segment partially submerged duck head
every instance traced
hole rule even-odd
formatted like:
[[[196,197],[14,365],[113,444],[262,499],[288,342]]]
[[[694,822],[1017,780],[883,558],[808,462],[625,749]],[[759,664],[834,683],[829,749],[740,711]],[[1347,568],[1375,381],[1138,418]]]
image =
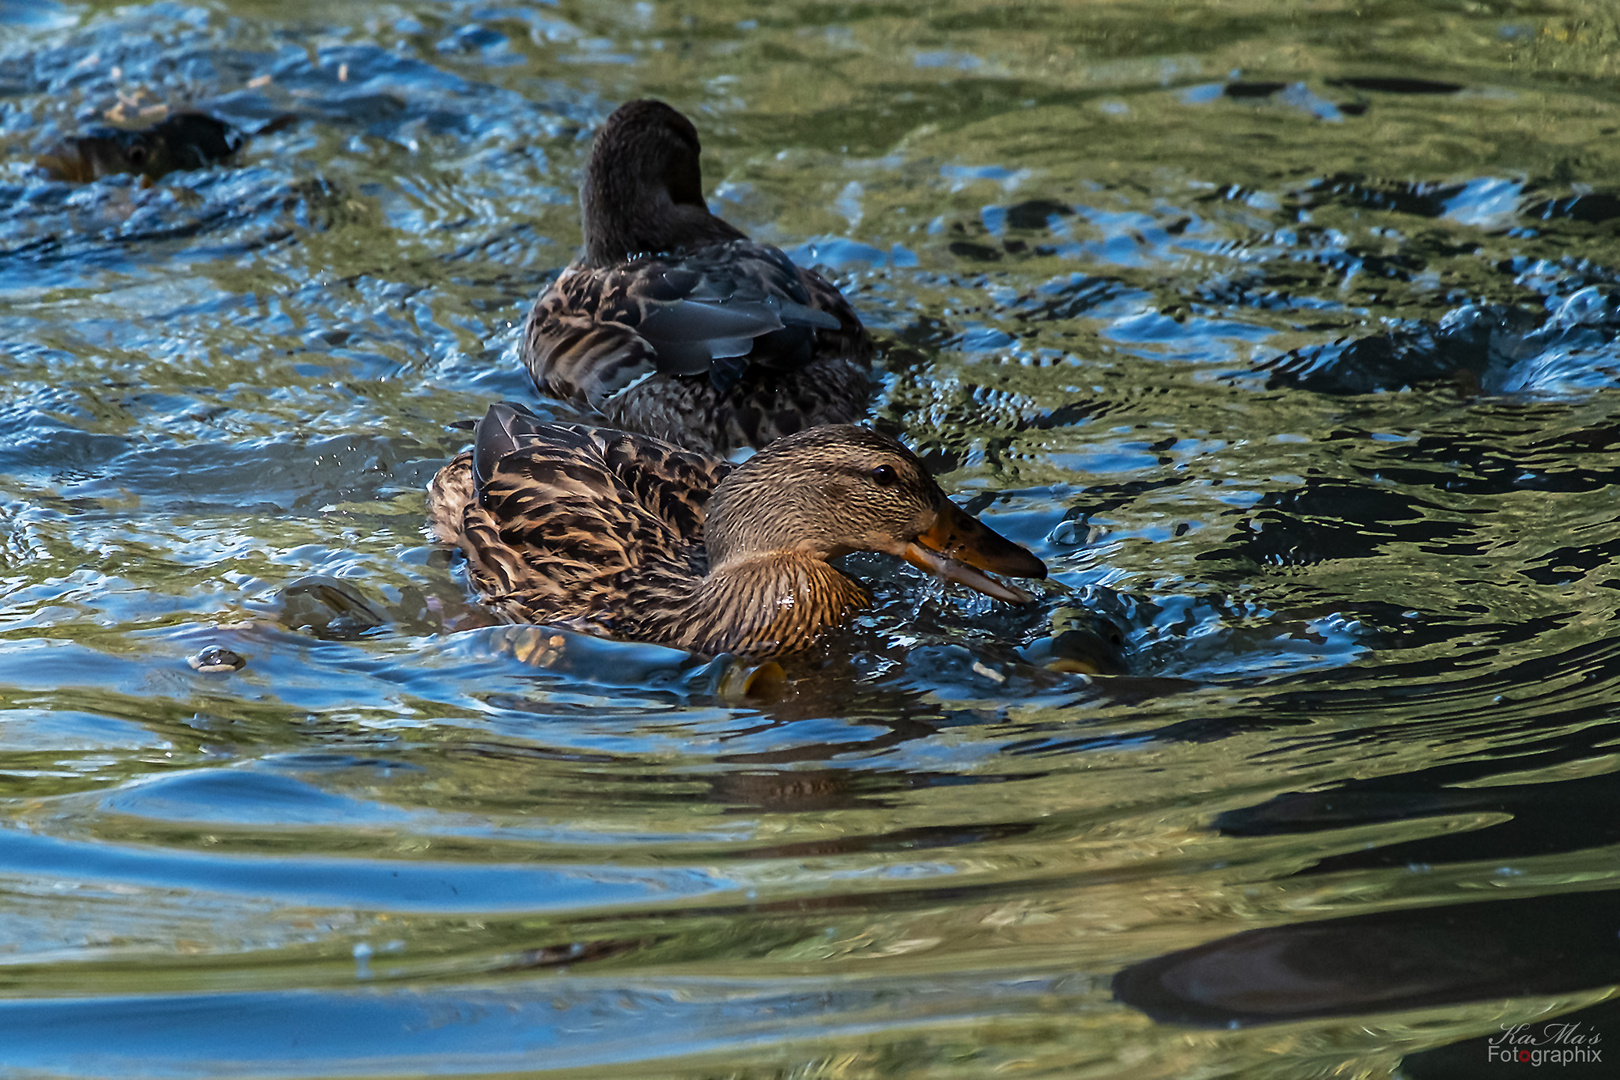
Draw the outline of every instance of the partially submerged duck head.
[[[149,127],[138,129],[103,126],[93,127],[59,144],[37,160],[51,178],[80,184],[116,174],[137,174],[148,184],[173,171],[205,168],[228,159],[238,151],[245,141],[242,133],[223,120],[195,110],[184,110],[172,113]]]
[[[939,577],[1010,603],[1030,603],[1030,593],[990,577],[989,573],[1042,579],[1047,571],[1039,558],[954,506],[917,457],[899,443],[861,426],[836,425],[813,428],[776,441],[736,470],[716,488],[709,502],[704,536],[712,576],[762,560],[802,557],[823,562],[857,550],[895,554]]]
[[[709,212],[703,197],[699,140],[695,127],[683,114],[661,101],[645,99],[627,102],[612,113],[595,137],[580,189],[586,266],[608,267],[637,255],[667,252],[703,244],[742,239],[745,234]]]

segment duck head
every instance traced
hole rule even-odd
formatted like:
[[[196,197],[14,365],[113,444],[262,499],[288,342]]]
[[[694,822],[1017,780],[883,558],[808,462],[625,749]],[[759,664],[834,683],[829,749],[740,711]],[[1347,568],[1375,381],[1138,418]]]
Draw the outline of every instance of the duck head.
[[[627,102],[610,115],[596,134],[580,190],[586,265],[607,268],[634,255],[665,252],[688,246],[745,238],[743,233],[710,213],[703,198],[699,140],[695,127],[683,114],[661,101],[644,99]]]
[[[1032,603],[1030,593],[989,577],[986,571],[1016,577],[1044,578],[1047,570],[1038,558],[955,506],[933,480],[920,460],[897,442],[860,426],[821,426],[778,439],[730,474],[715,490],[708,503],[705,537],[711,572],[757,558],[786,554],[828,560],[856,550],[892,553],[940,577],[1010,603]]]
[[[184,110],[170,114],[157,123],[140,130],[103,126],[92,128],[52,148],[36,161],[53,179],[85,184],[106,176],[128,173],[142,176],[146,185],[173,171],[204,168],[232,157],[245,143],[244,135],[225,121],[198,111]]]

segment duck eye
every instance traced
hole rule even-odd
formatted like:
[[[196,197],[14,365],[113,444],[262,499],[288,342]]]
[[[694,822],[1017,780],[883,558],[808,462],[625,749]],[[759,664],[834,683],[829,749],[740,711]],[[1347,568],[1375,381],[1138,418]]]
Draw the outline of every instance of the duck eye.
[[[883,487],[892,486],[897,480],[897,475],[893,467],[887,464],[876,466],[870,474],[874,482]]]

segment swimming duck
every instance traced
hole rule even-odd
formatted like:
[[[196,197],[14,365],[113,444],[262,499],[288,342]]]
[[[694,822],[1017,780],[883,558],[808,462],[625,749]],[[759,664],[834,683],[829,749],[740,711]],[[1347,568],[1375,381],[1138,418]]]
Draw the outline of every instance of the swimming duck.
[[[779,439],[739,466],[644,435],[541,420],[519,405],[495,404],[477,426],[474,446],[441,470],[430,484],[430,517],[437,536],[465,552],[470,578],[484,602],[515,622],[539,622],[604,637],[661,643],[709,656],[728,651],[749,658],[792,652],[870,601],[866,590],[827,561],[853,551],[891,552],[943,578],[1011,603],[1030,603],[1034,597],[983,572],[1044,578],[1043,562],[952,504],[913,453],[868,428],[850,425],[818,426]]]
[[[796,266],[781,249],[749,240],[743,232],[709,211],[703,198],[697,130],[685,116],[662,101],[638,100],[621,105],[597,132],[580,187],[584,250],[537,299],[526,320],[520,354],[539,388],[622,427],[720,455],[743,446],[759,447],[803,428],[858,419],[869,398],[871,342],[853,309],[837,288],[811,270]]]
[[[163,119],[141,130],[103,126],[94,127],[49,149],[36,163],[53,179],[82,183],[121,173],[139,174],[146,186],[172,171],[205,168],[229,159],[239,151],[246,140],[244,134],[225,121],[199,111],[185,110],[167,114]]]

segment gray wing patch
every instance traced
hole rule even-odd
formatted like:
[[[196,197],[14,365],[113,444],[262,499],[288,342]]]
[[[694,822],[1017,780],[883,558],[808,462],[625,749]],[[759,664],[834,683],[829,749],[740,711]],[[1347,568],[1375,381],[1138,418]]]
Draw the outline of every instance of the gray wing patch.
[[[796,302],[767,294],[755,298],[735,296],[715,299],[694,297],[651,304],[636,330],[656,349],[660,371],[689,375],[705,373],[714,359],[747,356],[754,349],[756,339],[789,327],[837,330],[840,324],[833,317]]]

